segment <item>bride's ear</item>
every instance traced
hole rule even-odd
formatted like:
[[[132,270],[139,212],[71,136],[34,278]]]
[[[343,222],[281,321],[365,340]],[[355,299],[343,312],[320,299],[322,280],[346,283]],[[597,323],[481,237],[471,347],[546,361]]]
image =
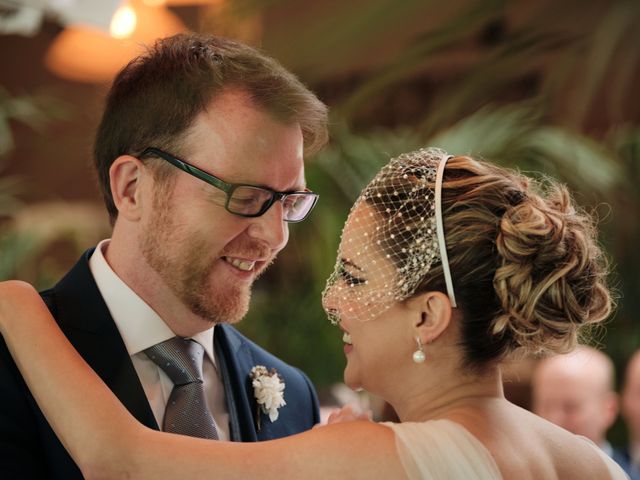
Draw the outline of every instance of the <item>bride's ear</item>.
[[[420,338],[423,344],[431,343],[446,331],[451,322],[452,312],[452,308],[449,298],[445,294],[435,291],[423,293],[411,299],[408,305],[415,314],[411,316],[413,319],[415,332]]]

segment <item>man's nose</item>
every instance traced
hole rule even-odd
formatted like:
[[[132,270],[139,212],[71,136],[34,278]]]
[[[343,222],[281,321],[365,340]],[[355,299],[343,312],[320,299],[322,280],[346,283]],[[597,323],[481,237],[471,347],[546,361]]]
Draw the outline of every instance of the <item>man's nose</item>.
[[[272,250],[279,251],[286,245],[289,236],[288,227],[288,223],[284,221],[283,214],[283,206],[281,201],[276,201],[262,216],[253,218],[248,230],[248,234],[253,238],[261,240],[267,244]]]

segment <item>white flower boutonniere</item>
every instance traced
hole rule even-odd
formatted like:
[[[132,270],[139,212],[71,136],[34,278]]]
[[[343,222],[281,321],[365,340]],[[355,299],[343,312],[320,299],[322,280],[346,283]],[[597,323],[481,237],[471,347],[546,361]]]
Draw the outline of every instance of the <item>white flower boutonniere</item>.
[[[284,392],[285,384],[281,379],[275,369],[268,371],[265,366],[259,365],[252,368],[250,375],[258,408],[256,423],[258,431],[260,430],[260,411],[268,415],[271,422],[275,422],[279,417],[278,409],[286,404],[284,397]]]

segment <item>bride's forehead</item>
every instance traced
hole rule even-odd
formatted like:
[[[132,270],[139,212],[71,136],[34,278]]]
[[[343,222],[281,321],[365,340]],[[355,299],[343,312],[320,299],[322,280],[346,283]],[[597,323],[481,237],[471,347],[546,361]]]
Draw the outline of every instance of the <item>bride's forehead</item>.
[[[361,243],[370,242],[373,237],[373,233],[379,228],[381,221],[380,216],[372,206],[363,201],[359,200],[354,206],[349,215],[343,229],[341,240],[341,249],[345,246],[356,242]]]
[[[370,205],[364,202],[354,207],[345,226],[339,250],[340,257],[371,275],[389,275],[389,269],[393,267],[388,258],[379,239],[384,220],[381,214]]]

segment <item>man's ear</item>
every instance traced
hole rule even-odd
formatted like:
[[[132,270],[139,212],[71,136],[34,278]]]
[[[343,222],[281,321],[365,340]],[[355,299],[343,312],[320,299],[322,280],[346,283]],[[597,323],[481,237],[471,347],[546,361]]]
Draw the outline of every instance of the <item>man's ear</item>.
[[[110,185],[114,203],[118,211],[118,216],[131,221],[138,221],[141,217],[142,196],[141,193],[141,181],[144,169],[142,162],[138,159],[129,155],[122,155],[115,160],[109,169]]]
[[[618,415],[620,408],[620,400],[618,394],[615,392],[607,392],[604,405],[605,405],[604,412],[605,424],[607,425],[607,429],[611,427],[615,421]]]
[[[448,296],[440,292],[434,291],[423,293],[411,299],[408,306],[414,311],[414,325],[415,333],[424,345],[432,342],[438,338],[450,325],[452,314],[452,308]]]

